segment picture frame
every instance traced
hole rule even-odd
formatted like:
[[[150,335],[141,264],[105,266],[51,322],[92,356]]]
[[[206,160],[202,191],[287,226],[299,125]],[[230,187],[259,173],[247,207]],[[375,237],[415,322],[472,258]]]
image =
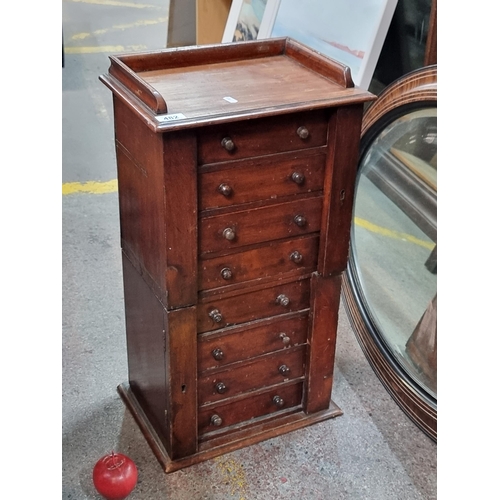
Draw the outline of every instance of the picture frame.
[[[274,13],[274,18],[268,21],[272,26],[268,36],[273,37],[289,36],[317,51],[348,66],[355,85],[365,90],[368,89],[397,4],[396,0],[323,0],[281,0],[279,7]],[[259,34],[259,38],[264,38],[266,34],[263,29]]]
[[[281,0],[233,0],[228,16],[221,43],[253,40],[258,39],[269,38],[273,27]]]

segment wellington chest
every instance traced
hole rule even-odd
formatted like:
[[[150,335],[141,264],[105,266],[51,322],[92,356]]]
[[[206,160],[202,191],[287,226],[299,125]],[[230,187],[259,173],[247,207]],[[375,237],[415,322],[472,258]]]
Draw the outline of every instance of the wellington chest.
[[[166,473],[341,414],[341,410],[331,401],[341,274],[346,267],[363,104],[375,96],[354,86],[348,68],[290,39],[286,38],[172,49],[110,57],[109,73],[100,77],[113,96],[129,379],[117,388]]]

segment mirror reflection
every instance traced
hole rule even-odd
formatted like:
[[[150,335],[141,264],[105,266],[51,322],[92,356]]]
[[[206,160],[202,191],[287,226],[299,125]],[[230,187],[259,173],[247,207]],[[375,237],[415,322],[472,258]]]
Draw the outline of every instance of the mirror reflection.
[[[372,141],[360,163],[355,198],[351,256],[365,308],[383,341],[403,370],[433,397],[437,397],[436,363],[437,353],[437,227],[436,214],[437,192],[437,111],[436,106],[408,112],[392,120]]]

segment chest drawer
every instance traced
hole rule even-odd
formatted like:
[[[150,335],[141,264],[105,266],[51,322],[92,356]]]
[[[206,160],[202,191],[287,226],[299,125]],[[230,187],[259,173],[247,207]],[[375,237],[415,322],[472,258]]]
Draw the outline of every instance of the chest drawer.
[[[210,432],[219,430],[237,424],[280,411],[296,407],[302,404],[303,384],[301,382],[293,385],[285,385],[274,388],[262,393],[256,394],[230,402],[216,404],[199,411],[198,416],[198,429],[200,434],[206,434]]]
[[[205,164],[266,155],[288,151],[317,147],[325,145],[327,140],[327,132],[328,116],[325,110],[318,110],[268,118],[252,119],[235,123],[231,123],[214,126],[200,132],[198,138],[198,164]]]
[[[295,272],[301,274],[313,272],[316,267],[319,239],[318,235],[296,238],[288,241],[270,242],[259,248],[199,261],[199,289],[204,290],[271,276],[276,276],[283,273]]]
[[[292,349],[283,350],[251,360],[245,363],[206,375],[198,378],[198,402],[199,406],[235,396],[241,393],[277,384],[289,380],[304,377],[304,367],[305,345],[291,348]]]
[[[214,169],[202,171],[199,175],[199,188],[200,196],[199,205],[201,210],[230,206],[261,200],[275,199],[284,196],[319,191],[323,189],[325,161],[325,153],[310,155],[301,154],[301,156],[287,154],[274,156],[272,161],[268,158],[232,162],[223,166],[218,166]]]
[[[231,325],[249,322],[254,320],[309,308],[310,279],[303,279],[290,283],[282,284],[260,290],[225,298],[214,298],[198,305],[197,310],[197,325],[199,333],[214,330]]]
[[[322,197],[314,197],[247,210],[238,211],[204,218],[199,222],[200,251],[202,255],[259,243],[298,236],[319,231],[321,226],[322,202]]]
[[[258,326],[242,329],[237,327],[229,328],[223,333],[206,333],[198,336],[198,371],[201,373],[209,369],[219,368],[226,365],[279,350],[287,349],[306,343],[309,319],[309,314],[303,315],[271,322],[267,321],[258,322]]]

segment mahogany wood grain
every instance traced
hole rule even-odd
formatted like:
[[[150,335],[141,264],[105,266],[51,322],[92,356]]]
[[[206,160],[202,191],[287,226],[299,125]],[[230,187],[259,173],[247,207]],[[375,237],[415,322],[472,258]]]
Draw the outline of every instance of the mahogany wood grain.
[[[323,110],[304,113],[298,113],[292,116],[281,116],[264,119],[253,120],[211,127],[199,134],[198,163],[207,164],[265,155],[287,151],[318,147],[326,144],[327,134],[327,113]],[[234,149],[230,151],[226,150],[221,143],[227,136],[234,142]],[[306,127],[309,136],[303,139],[298,134],[299,127]],[[268,132],[273,129],[273,134]]]
[[[309,331],[308,343],[309,349],[306,365],[306,381],[304,399],[304,412],[312,413],[327,409],[329,405],[333,383],[333,369],[334,365],[341,284],[341,275],[325,278],[314,274],[311,280],[311,327]]]
[[[163,157],[164,173],[164,186],[168,186],[169,196],[165,196],[165,208],[166,256],[167,265],[166,272],[167,294],[167,308],[171,309],[196,304],[197,298],[197,285],[198,221],[196,165],[196,142],[195,135],[189,131],[181,131],[164,136],[164,153]]]
[[[244,246],[276,240],[282,238],[289,238],[309,234],[319,230],[321,223],[321,208],[323,200],[319,197],[300,198],[295,201],[251,209],[247,209],[216,216],[206,217],[200,220],[200,253],[202,257],[229,249],[239,248]],[[231,230],[234,234],[234,239],[226,239],[225,230]],[[298,216],[304,219],[303,226],[296,223]]]
[[[165,405],[167,394],[165,356],[165,310],[161,303],[155,296],[125,254],[123,254],[122,264],[123,271],[124,296],[128,369],[128,376],[130,387],[135,396],[139,400],[148,419],[157,432],[168,452],[172,452],[171,442],[168,438],[168,432],[165,417]]]
[[[170,454],[173,459],[179,458],[193,454],[197,451],[197,385],[196,306],[191,306],[167,312],[167,323],[168,331],[166,341],[166,358],[168,394],[166,403],[167,407],[167,419],[169,436],[172,444]]]
[[[351,72],[349,67],[322,54],[308,47],[298,43],[292,39],[288,39],[285,48],[285,54],[291,57],[298,62],[320,74],[324,77],[328,78],[346,88],[354,87],[354,83],[352,79]]]
[[[99,77],[113,92],[125,289],[130,386],[118,389],[155,453],[169,472],[253,443],[342,414],[330,400],[334,359],[340,273],[345,265],[352,196],[362,105],[375,97],[353,86],[348,68],[286,38],[112,56],[109,74]],[[222,376],[229,389],[213,386]],[[293,173],[305,176],[298,183],[291,179]],[[215,410],[222,414],[212,422]]]
[[[309,320],[308,310],[306,312],[287,314],[254,322],[251,326],[228,327],[218,332],[203,333],[198,336],[198,370],[200,374],[204,372],[223,367],[227,365],[279,350],[286,350],[306,342]],[[214,357],[213,351],[218,352],[218,356]]]
[[[154,133],[138,120],[131,111],[118,100],[114,98],[114,107],[119,204],[120,208],[120,227],[122,247],[127,254],[131,254],[131,259],[140,262],[143,270],[149,274],[160,290],[165,290],[165,270],[166,254],[164,201],[163,149],[162,137]]]
[[[318,235],[296,238],[290,240],[274,241],[266,243],[261,247],[204,260],[199,260],[199,289],[203,290],[273,276],[278,276],[285,273],[293,273],[300,275],[313,272],[316,268],[318,247]],[[300,259],[297,263],[293,258]]]
[[[340,108],[332,115],[329,125],[329,152],[326,165],[320,244],[318,262],[318,272],[325,276],[341,273],[347,265],[356,174],[357,163],[359,156],[359,142],[351,140],[352,136],[359,137],[363,111],[361,107],[350,106]]]
[[[241,289],[239,295],[228,297],[224,296],[214,297],[209,300],[198,305],[198,332],[201,333],[222,328],[228,326],[247,322],[266,317],[309,308],[309,279],[302,279],[296,281],[250,292],[243,295]],[[222,316],[221,322],[216,322],[210,315],[214,310],[218,310]],[[276,300],[280,295],[285,295],[290,302],[286,305],[281,304]]]
[[[269,391],[253,395],[228,402],[222,402],[205,409],[200,409],[199,414],[199,431],[200,435],[242,422],[247,422],[264,415],[300,405],[302,400],[302,383],[292,385],[278,386]],[[213,415],[217,415],[221,418],[222,422],[220,426],[214,426],[211,421]],[[280,396],[283,400],[283,406],[279,407],[272,401],[275,396]]]
[[[260,200],[274,200],[280,197],[322,191],[324,178],[324,172],[326,157],[324,152],[318,154],[318,150],[308,150],[303,152],[285,153],[274,155],[271,163],[267,157],[261,157],[215,164],[199,168],[199,203],[200,211],[213,208],[224,207],[230,207]],[[220,186],[229,186],[230,194],[222,194]],[[303,180],[294,181],[294,173],[303,176]]]
[[[287,38],[272,38],[263,43],[259,41],[249,41],[242,43],[211,44],[200,46],[192,46],[154,50],[141,53],[122,54],[117,57],[136,74],[148,71],[160,70],[167,68],[184,68],[202,65],[212,65],[224,62],[252,60],[264,57],[269,57],[283,55]]]
[[[161,94],[152,86],[147,82],[142,79],[137,78],[136,74],[116,56],[110,56],[111,65],[108,72],[138,97],[145,104],[157,113],[167,113],[168,109],[165,101]]]
[[[198,379],[198,404],[201,406],[218,401],[229,399],[236,395],[291,380],[302,378],[304,374],[304,364],[305,346],[298,346],[292,348],[270,353],[217,370],[213,370],[206,374],[200,375]],[[283,375],[280,369],[289,371]]]

